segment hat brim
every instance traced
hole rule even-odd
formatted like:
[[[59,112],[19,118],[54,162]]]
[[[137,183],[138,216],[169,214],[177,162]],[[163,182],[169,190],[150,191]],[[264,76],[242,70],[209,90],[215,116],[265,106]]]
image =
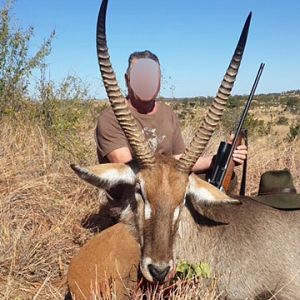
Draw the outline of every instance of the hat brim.
[[[251,198],[259,202],[272,207],[280,209],[292,210],[295,209],[300,209],[300,195],[298,194],[274,194],[270,195],[263,195],[252,197]]]

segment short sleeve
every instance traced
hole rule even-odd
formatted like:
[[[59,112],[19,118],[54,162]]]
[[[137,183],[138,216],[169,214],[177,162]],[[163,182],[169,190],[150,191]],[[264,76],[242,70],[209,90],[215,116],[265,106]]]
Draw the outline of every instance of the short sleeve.
[[[97,152],[99,161],[106,157],[111,151],[124,147],[129,147],[126,137],[121,128],[110,107],[102,112],[98,119],[96,128],[95,132],[95,136],[97,147]]]

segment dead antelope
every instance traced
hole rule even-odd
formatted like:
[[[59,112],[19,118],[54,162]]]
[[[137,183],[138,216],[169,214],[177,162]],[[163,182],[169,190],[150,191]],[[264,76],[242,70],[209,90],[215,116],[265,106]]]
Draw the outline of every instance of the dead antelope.
[[[247,20],[232,59],[216,96],[204,120],[190,145],[179,160],[152,153],[143,135],[131,114],[121,93],[110,62],[105,33],[105,21],[107,0],[103,0],[99,15],[97,27],[97,46],[99,63],[105,87],[113,110],[135,154],[137,163],[125,164],[114,163],[85,168],[75,165],[71,165],[77,175],[92,185],[108,191],[122,187],[124,203],[120,203],[120,207],[124,207],[119,220],[127,224],[141,249],[140,260],[140,269],[143,275],[148,281],[162,283],[170,279],[174,274],[176,258],[183,258],[193,262],[203,261],[209,263],[214,273],[219,274],[219,287],[229,299],[258,299],[274,295],[274,299],[300,299],[300,211],[287,212],[273,209],[246,198],[237,200],[229,197],[208,183],[200,179],[190,171],[207,144],[223,112],[237,74],[245,45],[250,21],[250,15]],[[125,243],[121,236],[116,234],[113,238],[117,241],[117,248]],[[126,247],[119,259],[127,257]],[[105,258],[100,252],[98,257]]]

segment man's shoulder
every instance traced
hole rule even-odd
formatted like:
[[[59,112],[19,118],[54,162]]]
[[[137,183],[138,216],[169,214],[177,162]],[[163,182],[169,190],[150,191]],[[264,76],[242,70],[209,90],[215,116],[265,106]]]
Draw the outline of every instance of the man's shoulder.
[[[114,114],[112,109],[110,106],[104,109],[100,112],[99,118],[105,117],[109,117],[114,116]]]
[[[159,106],[159,111],[164,114],[173,114],[171,115],[175,114],[173,110],[170,105],[169,105],[164,102],[160,101],[158,102]]]
[[[108,120],[111,121],[117,121],[113,111],[111,107],[108,107],[106,108],[102,111],[101,112],[98,118],[98,122],[103,122],[103,121],[107,122]]]

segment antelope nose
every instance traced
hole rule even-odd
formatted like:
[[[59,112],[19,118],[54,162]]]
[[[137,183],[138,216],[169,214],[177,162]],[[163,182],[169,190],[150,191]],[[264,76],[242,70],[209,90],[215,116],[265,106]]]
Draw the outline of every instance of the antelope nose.
[[[149,264],[148,267],[150,273],[153,277],[156,280],[160,283],[163,283],[165,278],[168,273],[170,269],[170,266],[164,267],[166,266],[162,267],[156,266],[152,264]]]

